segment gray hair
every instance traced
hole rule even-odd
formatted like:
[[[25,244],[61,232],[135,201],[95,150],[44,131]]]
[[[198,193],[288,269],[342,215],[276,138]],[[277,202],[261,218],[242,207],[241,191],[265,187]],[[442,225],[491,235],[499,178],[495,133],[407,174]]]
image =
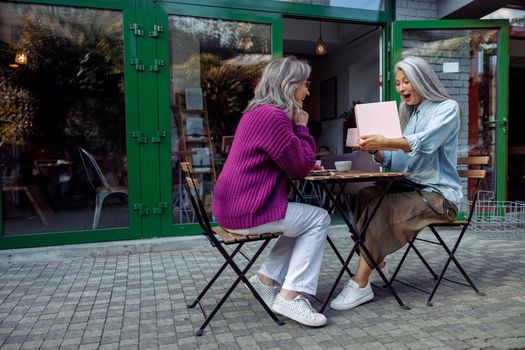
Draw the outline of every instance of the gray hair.
[[[301,108],[300,102],[296,101],[294,94],[300,83],[308,79],[311,72],[311,68],[309,64],[302,60],[300,60],[293,56],[288,56],[281,58],[275,59],[268,63],[264,69],[261,77],[255,89],[253,99],[249,102],[245,111],[249,111],[262,104],[269,104],[284,110],[288,115],[291,119],[295,109]]]
[[[421,58],[413,56],[406,57],[395,65],[395,71],[399,70],[403,71],[407,79],[415,90],[426,99],[432,101],[439,102],[451,99],[451,97],[441,83],[436,74],[428,62]],[[408,121],[412,113],[417,106],[407,106],[403,100],[400,105],[400,116],[401,126],[404,127]]]

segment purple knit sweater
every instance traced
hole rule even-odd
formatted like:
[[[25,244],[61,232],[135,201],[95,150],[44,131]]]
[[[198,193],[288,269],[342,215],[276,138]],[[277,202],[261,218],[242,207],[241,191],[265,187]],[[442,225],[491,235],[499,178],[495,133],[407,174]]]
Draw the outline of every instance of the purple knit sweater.
[[[283,219],[285,215],[288,203],[286,188],[287,176],[304,177],[313,167],[315,163],[315,142],[305,126],[295,126],[284,111],[276,107],[268,105],[261,105],[243,115],[237,129],[229,155],[217,181],[214,194],[213,209],[214,217],[222,227],[230,229],[244,229]]]

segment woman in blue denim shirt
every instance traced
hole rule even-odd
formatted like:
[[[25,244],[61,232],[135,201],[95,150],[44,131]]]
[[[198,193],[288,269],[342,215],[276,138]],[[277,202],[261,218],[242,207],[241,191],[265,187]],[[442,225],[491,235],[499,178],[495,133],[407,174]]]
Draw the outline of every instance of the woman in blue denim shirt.
[[[457,206],[462,198],[462,190],[461,181],[456,169],[458,137],[460,125],[460,112],[458,104],[449,95],[428,63],[421,58],[409,56],[396,64],[396,91],[401,95],[400,116],[404,137],[396,138],[387,138],[380,135],[366,135],[361,137],[358,149],[370,152],[379,163],[391,170],[410,173],[409,179],[421,185],[430,186],[423,189],[423,198],[415,191],[394,191],[386,195],[368,228],[364,244],[380,267],[389,278],[384,261],[385,256],[394,252],[403,246],[430,223],[454,221],[457,213]],[[339,310],[350,309],[370,300],[374,297],[369,280],[372,273],[372,265],[362,253],[355,276],[348,282],[340,293],[330,304],[331,308]],[[361,229],[378,200],[382,188],[371,186],[360,191],[357,197],[356,214],[358,228]],[[394,149],[388,151],[382,149]]]

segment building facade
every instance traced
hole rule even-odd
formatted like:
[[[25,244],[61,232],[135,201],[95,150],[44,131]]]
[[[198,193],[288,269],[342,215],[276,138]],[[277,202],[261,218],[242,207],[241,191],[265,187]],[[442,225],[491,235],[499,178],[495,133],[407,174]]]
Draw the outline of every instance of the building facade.
[[[0,1],[0,158],[2,169],[2,194],[0,224],[0,248],[8,248],[196,234],[200,232],[181,182],[180,161],[190,161],[201,180],[200,194],[208,206],[212,203],[214,183],[227,156],[237,124],[266,61],[289,53],[305,59],[312,65],[311,94],[305,106],[312,119],[311,130],[320,145],[327,146],[333,154],[344,153],[344,132],[353,103],[396,99],[392,67],[402,56],[415,55],[427,58],[462,109],[460,155],[491,154],[492,165],[485,188],[501,199],[506,198],[507,156],[508,60],[509,20],[440,19],[461,10],[445,1],[255,1],[205,0],[181,1],[123,0],[101,1],[69,0]],[[315,49],[319,42],[326,44],[326,54],[317,56]]]

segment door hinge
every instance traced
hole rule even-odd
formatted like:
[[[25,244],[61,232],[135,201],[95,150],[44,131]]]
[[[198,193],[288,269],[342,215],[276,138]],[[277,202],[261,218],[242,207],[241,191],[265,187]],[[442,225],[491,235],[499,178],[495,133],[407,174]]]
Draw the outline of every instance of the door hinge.
[[[134,210],[138,211],[140,215],[148,215],[150,214],[149,209],[145,208],[145,206],[141,203],[133,203],[135,204],[133,206]]]
[[[140,131],[132,131],[131,133],[131,137],[136,139],[136,140],[139,144],[142,143],[146,143],[148,142],[148,138],[143,135]]]
[[[151,137],[151,142],[154,143],[160,143],[162,138],[165,138],[167,135],[168,134],[164,131],[156,131],[155,136]]]
[[[144,65],[140,63],[140,62],[139,58],[133,58],[131,59],[130,60],[130,64],[135,66],[136,71],[144,71],[145,69]]]
[[[142,36],[144,35],[144,31],[142,30],[138,24],[139,23],[133,23],[129,25],[129,29],[132,30],[133,30],[135,36]]]
[[[387,43],[387,52],[390,53],[391,51],[391,43],[389,40]]]
[[[156,38],[160,35],[158,34],[164,31],[164,30],[163,26],[158,25],[154,25],[153,27],[153,31],[150,31],[148,34],[149,37]]]
[[[390,83],[391,78],[391,74],[389,69],[387,72],[387,84]]]
[[[164,66],[164,61],[159,59],[155,59],[154,61],[154,65],[148,67],[151,72],[158,72],[160,67]]]
[[[159,202],[159,204],[158,208],[153,208],[152,210],[153,214],[157,214],[158,215],[162,214],[163,209],[169,208],[168,207],[168,203],[166,202]]]

